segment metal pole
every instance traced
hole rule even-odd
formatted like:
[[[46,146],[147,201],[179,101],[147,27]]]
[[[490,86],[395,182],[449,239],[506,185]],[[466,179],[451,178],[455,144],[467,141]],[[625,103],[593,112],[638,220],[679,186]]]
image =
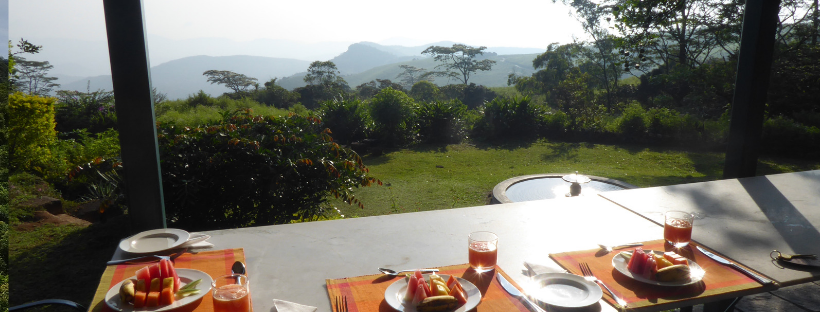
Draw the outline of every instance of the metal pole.
[[[738,178],[755,176],[764,114],[764,108],[766,101],[773,55],[780,0],[748,0],[745,7],[735,88],[732,106],[730,131],[723,175],[724,178]]]
[[[128,200],[129,214],[133,232],[166,227],[155,118],[151,92],[150,69],[143,16],[142,0],[103,0],[109,51],[122,158],[125,175],[126,195]]]

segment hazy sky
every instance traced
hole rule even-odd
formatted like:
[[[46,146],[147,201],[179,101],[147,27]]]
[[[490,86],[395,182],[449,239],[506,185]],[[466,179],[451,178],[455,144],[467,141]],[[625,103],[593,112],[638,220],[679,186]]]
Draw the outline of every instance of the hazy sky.
[[[8,0],[0,0],[0,38],[1,42],[7,42],[9,37],[8,30],[9,23],[8,16],[9,18],[8,9]],[[2,57],[6,57],[5,55]]]
[[[570,42],[572,33],[583,38],[579,23],[568,15],[569,10],[566,6],[546,0],[468,1],[434,0],[393,1],[375,0],[303,0],[281,1],[247,0],[144,0],[147,33],[173,39],[211,37],[228,38],[239,41],[262,38],[295,40],[305,42],[339,41],[344,42],[368,41],[391,44],[415,45],[447,40],[473,45],[544,48],[551,42]],[[102,0],[10,0],[10,37],[51,38],[66,38],[88,40],[105,40]]]

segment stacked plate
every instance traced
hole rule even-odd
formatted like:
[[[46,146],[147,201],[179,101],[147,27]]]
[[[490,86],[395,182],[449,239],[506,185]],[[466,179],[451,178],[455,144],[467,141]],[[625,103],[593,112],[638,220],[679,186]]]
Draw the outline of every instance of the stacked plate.
[[[211,237],[207,235],[196,233],[192,234],[180,229],[156,229],[142,232],[131,237],[125,239],[120,242],[119,248],[123,251],[136,254],[149,253],[153,253],[182,247],[183,244],[188,245],[203,241]]]

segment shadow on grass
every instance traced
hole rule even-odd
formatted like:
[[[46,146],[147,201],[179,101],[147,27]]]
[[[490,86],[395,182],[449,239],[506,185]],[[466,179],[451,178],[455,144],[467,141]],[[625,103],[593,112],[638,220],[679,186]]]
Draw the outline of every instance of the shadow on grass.
[[[10,305],[12,306],[43,299],[67,299],[89,307],[106,266],[106,262],[110,259],[122,238],[129,236],[130,225],[127,216],[119,216],[101,224],[95,224],[85,228],[69,225],[58,226],[45,225],[31,231],[11,231],[11,239],[9,251],[10,261],[9,280],[14,287],[10,287]],[[41,310],[54,311],[73,311],[71,308],[51,306]]]

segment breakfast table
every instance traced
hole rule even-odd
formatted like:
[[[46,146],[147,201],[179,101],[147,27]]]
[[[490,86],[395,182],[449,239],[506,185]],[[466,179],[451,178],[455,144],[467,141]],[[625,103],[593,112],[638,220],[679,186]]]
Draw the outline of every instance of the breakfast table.
[[[341,295],[350,299],[349,311],[396,311],[385,303],[384,290],[402,278],[383,276],[376,268],[408,269],[423,268],[440,268],[441,272],[466,278],[482,291],[481,303],[476,307],[476,311],[529,311],[524,304],[502,290],[496,279],[496,273],[504,275],[516,286],[526,292],[533,290],[532,269],[524,266],[525,261],[549,272],[567,272],[580,275],[579,262],[588,263],[594,274],[628,302],[629,311],[657,311],[710,303],[773,290],[778,284],[761,284],[690,249],[683,254],[701,265],[706,272],[702,281],[687,287],[668,288],[645,285],[625,277],[610,264],[619,252],[606,253],[597,245],[642,242],[647,249],[664,250],[662,221],[658,222],[656,212],[672,209],[697,208],[699,201],[690,201],[690,206],[661,206],[651,197],[620,195],[624,193],[658,189],[657,193],[669,194],[664,188],[680,189],[683,185],[655,188],[619,191],[597,195],[346,219],[292,224],[209,231],[212,250],[193,254],[187,253],[177,259],[177,266],[194,267],[201,258],[212,258],[209,270],[228,271],[232,260],[239,259],[245,262],[250,282],[253,311],[274,311],[274,298],[315,307],[320,311],[335,311],[333,298]],[[763,241],[757,236],[742,236],[753,231],[731,232],[732,225],[722,232],[705,220],[717,213],[706,211],[706,218],[696,219],[692,244],[728,257],[782,284],[792,284],[818,280],[818,271],[787,272],[771,270],[751,255],[759,250],[773,248],[786,252],[819,252],[807,243],[800,244],[795,237],[785,234],[781,245],[775,239]],[[468,268],[467,234],[477,231],[490,231],[498,234],[498,264],[495,270],[484,274],[471,274]],[[804,219],[790,219],[789,225],[773,225],[770,233],[779,233],[795,224],[803,225],[808,240],[815,237],[819,222],[817,210],[820,191],[811,196],[815,202],[793,203],[785,208],[800,212]],[[763,198],[758,200],[780,203],[807,199],[795,196],[820,185],[820,173],[811,172],[785,176],[767,177],[775,186],[787,184],[784,180],[799,179],[802,186],[782,191],[782,199]],[[763,183],[740,179],[700,183],[689,186],[706,193],[718,189],[712,185],[736,184],[748,187],[727,189],[733,194],[753,188],[758,191],[772,191]],[[601,300],[580,310],[541,305],[548,311],[617,311],[621,308],[604,290]],[[119,272],[119,279],[127,277],[132,267],[108,266],[97,293],[103,293],[118,280],[109,276]],[[104,303],[95,296],[90,311],[108,311]],[[118,248],[112,259],[122,259],[131,256]],[[192,311],[210,311],[205,299]],[[656,207],[644,216],[638,207],[650,207]],[[736,206],[752,205],[753,202],[736,202]]]

